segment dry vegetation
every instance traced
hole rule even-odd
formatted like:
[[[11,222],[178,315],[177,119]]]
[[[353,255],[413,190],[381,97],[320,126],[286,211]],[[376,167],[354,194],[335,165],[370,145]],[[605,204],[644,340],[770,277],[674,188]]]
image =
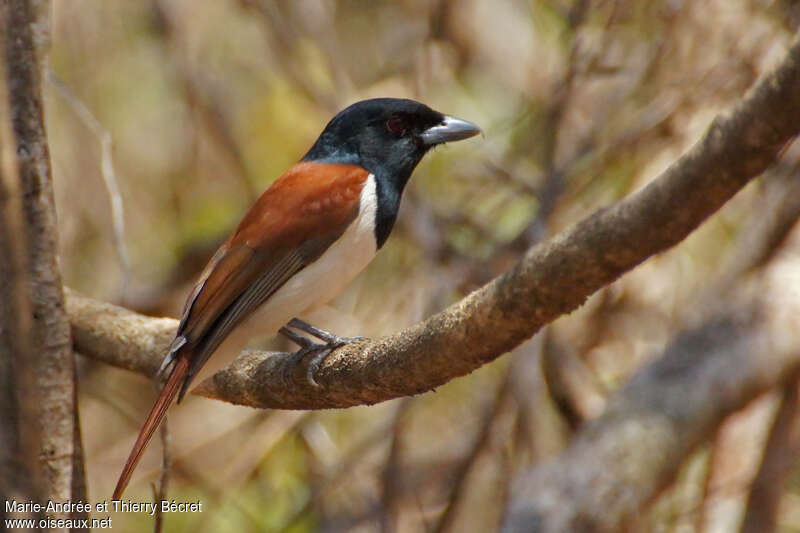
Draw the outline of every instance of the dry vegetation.
[[[700,138],[715,115],[741,99],[750,85],[782,61],[800,22],[800,3],[790,0],[635,1],[631,0],[409,0],[397,1],[150,0],[144,1],[54,0],[52,44],[44,91],[58,218],[61,271],[65,285],[87,295],[152,316],[175,316],[204,263],[253,198],[306,150],[332,113],[354,100],[379,95],[411,97],[484,126],[485,137],[438,150],[415,171],[393,236],[368,270],[315,322],[344,335],[384,336],[424,319],[509,269],[530,247],[645,186]],[[800,346],[795,336],[800,298],[800,144],[789,144],[774,164],[677,247],[656,256],[594,295],[579,310],[552,323],[514,351],[432,392],[366,407],[324,411],[255,410],[192,397],[170,414],[170,472],[168,498],[204,501],[204,513],[166,515],[163,531],[490,531],[498,529],[518,477],[553,457],[532,479],[564,481],[558,465],[581,464],[610,426],[591,424],[602,412],[614,417],[622,401],[646,397],[647,372],[668,372],[657,361],[677,351],[706,354],[710,363],[747,369],[748,360],[778,346]],[[720,397],[731,403],[703,419],[706,424],[677,451],[643,438],[638,452],[617,459],[630,470],[645,469],[647,450],[671,456],[654,469],[652,487],[624,486],[619,491],[643,491],[615,511],[632,531],[750,531],[764,531],[774,521],[787,531],[800,530],[800,486],[795,479],[800,445],[796,380],[777,374],[742,383],[744,392],[733,401],[730,389],[740,381],[681,380],[665,393],[691,396],[690,387],[718,387],[690,397],[711,405]],[[144,377],[81,357],[79,401],[90,501],[106,500],[154,391]],[[127,497],[150,500],[162,460],[157,442],[142,462]],[[111,514],[119,530],[149,530],[152,516]],[[619,451],[631,444],[624,424],[619,424]],[[769,344],[751,340],[750,331],[768,332]],[[269,348],[288,349],[280,340]]]

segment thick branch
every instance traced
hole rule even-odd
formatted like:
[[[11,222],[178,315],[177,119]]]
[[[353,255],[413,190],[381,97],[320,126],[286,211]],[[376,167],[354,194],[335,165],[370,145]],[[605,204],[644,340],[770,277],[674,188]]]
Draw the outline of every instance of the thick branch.
[[[29,359],[33,347],[31,300],[26,271],[27,245],[25,238],[21,196],[12,147],[14,143],[9,122],[3,119],[0,123],[0,251],[0,319],[0,496],[7,501],[13,499],[24,501],[31,499],[44,500],[41,475],[35,450],[40,439],[37,425],[25,422],[36,419],[36,392],[34,368]],[[0,117],[9,117],[7,94],[4,85],[0,84]],[[5,79],[4,62],[0,61],[0,79]]]
[[[55,213],[49,156],[43,113],[40,55],[45,53],[49,37],[49,1],[10,0],[3,3],[0,12],[5,40],[4,45],[9,104],[22,206],[24,238],[27,245],[26,269],[31,303],[31,329],[33,344],[26,358],[34,373],[39,394],[36,420],[40,425],[38,456],[45,480],[47,498],[55,501],[86,500],[82,452],[78,432],[76,374],[70,336],[70,325],[65,312],[61,282],[56,258],[57,244]],[[83,518],[85,513],[57,513],[53,515],[58,518]]]
[[[290,409],[314,409],[369,404],[432,389],[488,363],[532,336],[545,324],[579,307],[589,296],[651,256],[677,244],[773,161],[780,150],[800,129],[800,40],[796,40],[781,65],[753,87],[738,105],[717,117],[702,140],[644,189],[613,206],[603,209],[547,242],[530,249],[516,267],[440,313],[397,334],[374,340],[368,339],[342,347],[326,359],[316,375],[318,389],[307,382],[305,369],[293,364],[284,354],[249,352],[199,387],[198,393],[242,405]],[[163,356],[174,322],[150,319],[73,295],[68,300],[77,350],[127,368],[151,373]]]
[[[71,322],[74,347],[80,353],[112,365],[144,374],[153,377],[158,369],[177,330],[178,321],[171,318],[153,318],[144,316],[120,307],[87,298],[65,288],[66,308]]]

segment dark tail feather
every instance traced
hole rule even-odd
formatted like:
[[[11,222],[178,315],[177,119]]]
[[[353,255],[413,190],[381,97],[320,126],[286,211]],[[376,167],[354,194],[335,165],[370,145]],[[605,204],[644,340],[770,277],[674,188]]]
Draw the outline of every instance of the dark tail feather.
[[[113,500],[119,500],[129,482],[133,472],[152,437],[164,418],[166,413],[177,393],[188,372],[189,366],[189,358],[183,355],[177,358],[171,371],[158,397],[152,407],[140,431],[137,439],[122,471],[113,494]]]

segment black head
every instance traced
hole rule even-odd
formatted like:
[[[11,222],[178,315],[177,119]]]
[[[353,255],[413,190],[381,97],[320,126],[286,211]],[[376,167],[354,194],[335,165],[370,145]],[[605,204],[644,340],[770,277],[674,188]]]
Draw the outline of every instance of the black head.
[[[303,161],[335,162],[359,165],[373,173],[379,179],[392,181],[402,190],[412,171],[427,151],[437,144],[468,138],[480,132],[478,127],[468,122],[445,115],[413,100],[388,98],[378,98],[358,102],[346,108],[333,118],[307,154],[303,157]]]
[[[352,164],[361,166],[375,176],[377,203],[375,234],[377,246],[381,247],[390,233],[397,215],[403,190],[413,170],[427,151],[439,144],[471,137],[480,132],[479,128],[471,123],[442,114],[421,103],[405,99],[380,98],[358,102],[338,113],[328,124],[323,132],[307,154],[303,157],[303,161]]]

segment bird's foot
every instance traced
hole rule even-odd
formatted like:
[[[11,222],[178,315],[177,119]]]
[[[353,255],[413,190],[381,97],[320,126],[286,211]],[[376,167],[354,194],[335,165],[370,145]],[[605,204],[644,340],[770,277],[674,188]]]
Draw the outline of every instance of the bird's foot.
[[[346,344],[364,339],[360,336],[352,337],[342,337],[316,327],[298,318],[293,318],[286,326],[303,331],[316,338],[323,341],[334,349]]]
[[[314,376],[321,365],[334,349],[339,347],[362,339],[364,337],[342,337],[316,327],[297,318],[293,318],[287,325],[281,328],[279,332],[298,345],[300,349],[292,355],[292,366],[299,363],[308,356],[312,357],[308,364],[306,379],[313,387],[320,387]],[[324,342],[325,343],[317,343],[306,337],[297,333],[290,328],[298,329]]]

